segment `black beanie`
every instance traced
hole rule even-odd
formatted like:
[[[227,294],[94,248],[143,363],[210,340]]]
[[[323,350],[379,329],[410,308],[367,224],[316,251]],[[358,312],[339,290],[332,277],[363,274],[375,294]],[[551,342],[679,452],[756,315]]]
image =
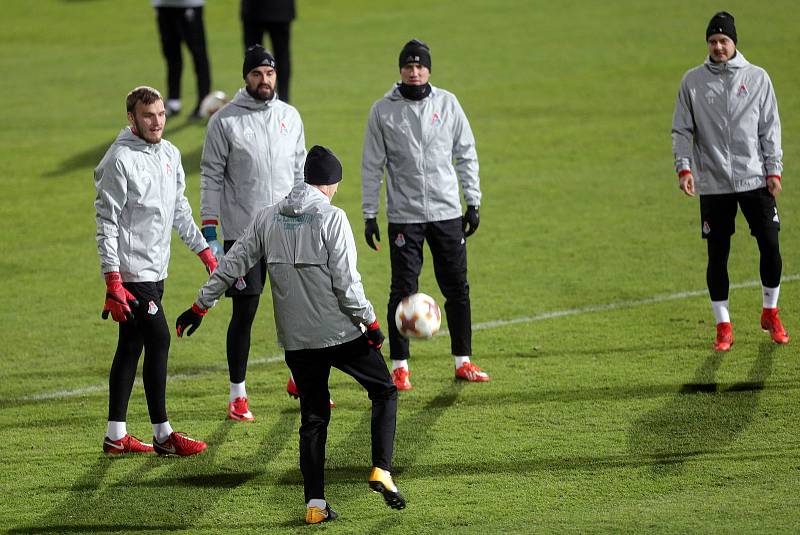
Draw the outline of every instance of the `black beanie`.
[[[276,64],[273,56],[261,45],[254,45],[246,50],[243,66],[243,78],[246,79],[249,72],[254,69],[261,66],[268,66],[274,68]]]
[[[316,145],[311,148],[307,155],[304,166],[304,179],[306,183],[314,185],[330,185],[338,183],[342,178],[342,165],[334,153],[328,148]]]
[[[706,31],[706,41],[711,35],[718,34],[723,34],[727,36],[736,44],[737,42],[737,36],[734,18],[730,13],[723,11],[717,13],[711,18]]]
[[[431,59],[430,50],[427,44],[421,41],[414,39],[405,44],[399,55],[399,67],[402,69],[406,64],[413,63],[418,63],[428,68],[429,72],[431,69]]]

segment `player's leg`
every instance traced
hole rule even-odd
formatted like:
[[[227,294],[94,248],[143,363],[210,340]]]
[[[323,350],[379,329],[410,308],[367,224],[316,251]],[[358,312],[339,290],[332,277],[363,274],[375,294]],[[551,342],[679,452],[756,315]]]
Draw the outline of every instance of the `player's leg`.
[[[168,93],[165,105],[168,115],[175,115],[181,111],[181,79],[183,63],[182,63],[180,22],[183,9],[179,8],[160,7],[156,8],[157,20],[161,43],[162,53],[166,61]]]
[[[782,260],[779,244],[780,221],[775,199],[766,188],[740,195],[740,204],[742,211],[750,225],[751,233],[757,240],[760,254],[760,276],[762,284],[762,305],[761,328],[769,333],[776,343],[784,344],[789,342],[789,337],[778,315],[778,299],[780,292],[780,282],[782,270]]]
[[[410,371],[407,360],[410,355],[409,341],[400,334],[395,323],[396,308],[402,299],[418,291],[418,280],[423,264],[423,248],[425,233],[425,224],[409,224],[389,223],[388,231],[390,250],[391,272],[391,282],[389,299],[388,303],[387,324],[393,380],[399,390],[411,390]]]
[[[199,108],[202,101],[210,92],[211,81],[209,61],[206,46],[203,13],[203,5],[193,8],[185,8],[182,20],[182,26],[184,38],[192,56],[197,84],[197,104],[192,114],[193,118],[199,117]]]
[[[365,388],[372,403],[371,424],[371,444],[372,468],[368,481],[371,489],[382,494],[387,504],[396,509],[405,508],[405,500],[400,494],[391,477],[392,462],[396,425],[397,399],[397,387],[393,382],[381,353],[370,346],[364,336],[336,347],[331,359],[332,365],[351,376]]]
[[[725,194],[721,195],[704,195],[700,196],[701,220],[701,229],[702,237],[706,240],[708,257],[706,277],[712,309],[715,317],[717,333],[714,344],[714,349],[720,351],[728,351],[733,342],[732,327],[729,312],[729,280],[727,266],[730,249],[731,236],[735,230],[735,218],[737,210],[737,202],[734,194]]]
[[[272,22],[266,24],[266,30],[269,32],[276,64],[277,78],[277,91],[279,99],[285,102],[289,102],[289,96],[291,72],[290,51],[290,22]]]
[[[489,376],[471,361],[472,352],[471,307],[467,274],[467,255],[466,242],[463,231],[461,218],[432,223],[428,226],[426,238],[431,249],[436,279],[445,300],[444,306],[451,340],[451,350],[455,362],[456,378],[474,382],[484,382],[489,380]]]
[[[285,351],[285,360],[290,369],[298,387],[303,394],[300,398],[301,419],[299,452],[300,456],[300,466],[304,481],[304,498],[307,505],[307,522],[312,523],[324,521],[324,517],[329,508],[325,500],[324,485],[324,471],[327,430],[330,417],[328,382],[330,370],[329,357],[330,349]]]
[[[259,22],[246,21],[242,20],[242,33],[245,51],[250,47],[256,45],[263,45],[263,40],[264,28],[263,24]]]

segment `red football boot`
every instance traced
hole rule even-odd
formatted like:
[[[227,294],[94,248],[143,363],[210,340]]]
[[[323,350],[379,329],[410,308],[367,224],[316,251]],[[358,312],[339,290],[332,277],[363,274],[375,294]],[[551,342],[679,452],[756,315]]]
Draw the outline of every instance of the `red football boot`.
[[[103,451],[108,454],[113,455],[128,453],[150,453],[155,451],[151,444],[144,443],[135,437],[128,434],[126,434],[121,440],[114,441],[107,437],[104,438],[103,447]]]
[[[205,442],[193,439],[180,432],[172,432],[164,442],[159,443],[154,436],[153,443],[153,447],[156,453],[160,455],[167,455],[171,454],[181,456],[189,456],[198,454],[205,450],[207,446]]]
[[[774,342],[781,344],[787,344],[790,339],[778,315],[778,308],[762,308],[761,327],[764,331],[769,332]]]
[[[717,351],[725,352],[729,351],[733,343],[732,326],[731,322],[721,322],[716,325],[717,335],[714,344],[714,350]]]

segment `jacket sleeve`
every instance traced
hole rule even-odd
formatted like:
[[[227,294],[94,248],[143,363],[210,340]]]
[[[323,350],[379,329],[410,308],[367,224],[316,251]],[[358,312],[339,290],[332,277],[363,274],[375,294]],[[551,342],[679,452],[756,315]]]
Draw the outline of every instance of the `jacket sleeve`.
[[[304,132],[304,126],[298,112],[298,120],[300,129],[294,153],[294,183],[296,184],[304,181],[304,167],[306,156],[306,152]]]
[[[119,271],[120,265],[118,253],[119,219],[127,199],[127,173],[122,162],[119,158],[114,158],[108,161],[104,159],[96,169],[94,174],[96,191],[95,207],[96,213],[96,238],[102,273]]]
[[[365,219],[376,218],[378,213],[380,204],[379,196],[386,163],[386,152],[384,139],[378,111],[378,103],[375,103],[371,108],[366,129],[363,148],[361,167],[362,211]]]
[[[460,179],[465,202],[469,206],[479,206],[481,199],[479,168],[475,140],[468,120],[458,100],[453,95],[453,154],[455,169]]]
[[[214,306],[219,298],[236,280],[249,272],[262,257],[266,255],[266,241],[263,235],[265,213],[269,209],[264,209],[257,214],[245,229],[244,233],[229,250],[222,259],[213,273],[199,291],[195,302],[203,309],[208,309]]]
[[[225,170],[229,153],[229,146],[224,134],[222,122],[218,115],[213,115],[209,122],[201,159],[200,202],[201,221],[213,220],[218,222],[220,218],[220,206]]]
[[[193,219],[191,207],[185,195],[185,173],[180,158],[178,154],[176,169],[176,194],[174,210],[173,227],[176,231],[182,240],[193,252],[198,253],[208,247],[208,245],[200,230]]]
[[[766,170],[768,176],[773,175],[781,176],[783,170],[781,140],[781,128],[776,96],[769,76],[765,73],[765,79],[766,91],[761,106],[758,128],[759,143]]]
[[[694,134],[694,121],[692,105],[690,93],[688,86],[687,76],[684,76],[677,96],[672,126],[672,145],[676,172],[687,170],[691,171],[691,157]]]
[[[323,237],[328,255],[327,266],[331,275],[333,292],[337,297],[340,308],[345,314],[351,317],[356,324],[360,323],[369,324],[376,320],[376,315],[370,302],[366,298],[360,275],[357,269],[357,253],[352,230],[344,210],[336,210],[333,216],[325,227]]]

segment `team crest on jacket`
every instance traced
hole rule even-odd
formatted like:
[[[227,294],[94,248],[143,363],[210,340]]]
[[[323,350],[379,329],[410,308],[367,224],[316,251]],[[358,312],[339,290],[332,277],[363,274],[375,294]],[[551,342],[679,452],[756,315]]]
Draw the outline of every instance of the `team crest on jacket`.
[[[747,96],[749,93],[745,85],[741,84],[738,89],[737,92],[737,96]]]
[[[289,132],[288,131],[286,124],[282,119],[280,122],[280,131],[279,129],[280,134],[285,135]]]
[[[243,277],[239,277],[234,285],[237,290],[241,291],[245,289],[247,285]]]
[[[172,173],[172,167],[170,163],[168,161],[166,164],[166,171],[167,175],[171,175]]]
[[[158,311],[158,306],[153,302],[155,301],[150,300],[148,304],[148,311],[147,311],[149,315],[155,315]]]
[[[703,222],[702,231],[704,235],[708,235],[710,232],[711,231],[709,223],[706,221]]]
[[[402,247],[405,245],[406,241],[403,234],[399,232],[395,240],[395,245],[398,247]]]
[[[431,124],[437,126],[441,124],[441,117],[438,111],[433,113]]]

